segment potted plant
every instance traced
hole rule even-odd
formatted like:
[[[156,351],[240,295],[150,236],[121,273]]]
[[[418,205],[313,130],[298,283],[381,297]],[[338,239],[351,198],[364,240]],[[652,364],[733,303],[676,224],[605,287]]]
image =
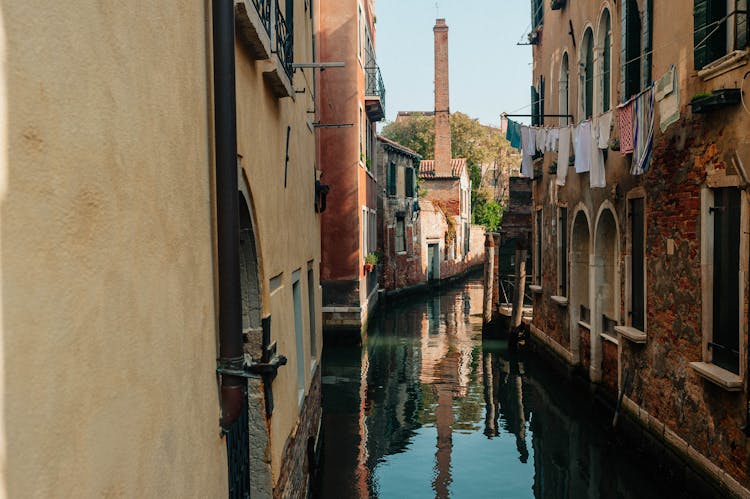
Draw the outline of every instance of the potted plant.
[[[705,113],[721,107],[739,104],[741,99],[740,89],[736,88],[726,88],[712,91],[711,93],[701,93],[693,96],[690,103],[693,113]]]
[[[550,165],[548,169],[548,173],[551,174],[555,174],[557,173],[558,163],[557,161],[553,161]]]
[[[558,10],[564,7],[567,1],[563,0],[551,0],[551,10]]]
[[[365,256],[364,270],[367,272],[371,272],[373,269],[379,262],[379,258],[378,254],[374,252],[370,252]]]

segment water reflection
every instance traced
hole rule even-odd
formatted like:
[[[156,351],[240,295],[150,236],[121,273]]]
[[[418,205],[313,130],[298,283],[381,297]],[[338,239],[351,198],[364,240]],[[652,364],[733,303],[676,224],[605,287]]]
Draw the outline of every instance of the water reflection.
[[[506,497],[569,498],[630,497],[713,497],[713,492],[682,465],[666,458],[648,459],[640,452],[649,438],[640,431],[629,432],[631,440],[623,443],[623,431],[614,432],[580,385],[573,390],[568,379],[548,370],[535,358],[522,359],[510,354],[504,341],[481,342],[482,287],[478,281],[469,281],[466,285],[435,295],[413,299],[401,306],[390,306],[373,320],[363,345],[327,345],[324,352],[324,460],[319,495],[328,498],[410,497]]]

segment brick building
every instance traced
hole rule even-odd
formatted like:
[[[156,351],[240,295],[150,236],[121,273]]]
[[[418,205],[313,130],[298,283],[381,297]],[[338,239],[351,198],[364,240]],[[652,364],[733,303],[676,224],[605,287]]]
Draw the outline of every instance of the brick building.
[[[378,136],[377,178],[380,189],[378,193],[378,250],[380,254],[379,277],[381,287],[387,291],[409,288],[426,284],[426,280],[421,263],[421,248],[419,236],[419,209],[416,172],[421,156],[414,151],[384,137]]]
[[[532,0],[533,82],[532,121],[540,126],[567,126],[568,118],[544,118],[544,113],[570,115],[578,126],[594,126],[613,111],[609,142],[590,156],[603,164],[601,184],[592,171],[579,173],[553,151],[534,159],[533,218],[533,255],[534,315],[529,324],[532,335],[563,361],[577,367],[611,400],[621,394],[625,411],[694,466],[708,473],[736,495],[749,496],[750,442],[748,438],[748,277],[750,217],[747,189],[750,164],[750,113],[742,99],[742,89],[749,73],[746,2],[624,0],[620,2],[552,2]]]
[[[320,74],[316,105],[318,126],[317,158],[322,172],[322,182],[330,187],[326,210],[322,216],[321,238],[322,242],[321,283],[323,290],[323,325],[328,330],[360,330],[377,301],[377,267],[370,270],[365,265],[366,256],[376,251],[377,203],[377,184],[374,169],[377,162],[376,123],[384,118],[385,90],[376,59],[376,51],[374,0],[319,0],[319,36],[316,40],[319,61],[344,62],[346,67],[326,70]]]

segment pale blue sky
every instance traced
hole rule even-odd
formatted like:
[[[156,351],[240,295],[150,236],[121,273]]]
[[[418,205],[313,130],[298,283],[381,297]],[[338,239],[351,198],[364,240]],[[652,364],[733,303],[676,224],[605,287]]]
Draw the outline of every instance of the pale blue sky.
[[[439,5],[440,17],[445,17],[449,28],[450,86],[450,110],[463,112],[485,124],[499,125],[501,111],[510,112],[529,104],[530,98],[532,52],[530,46],[516,46],[517,42],[524,41],[530,25],[530,2],[526,0],[440,0]],[[433,83],[434,79],[433,28],[436,16],[436,0],[377,0],[375,6],[377,18],[377,56],[386,86],[386,104],[387,120],[393,121],[398,111],[429,111],[434,109]],[[528,107],[518,113],[530,113]]]

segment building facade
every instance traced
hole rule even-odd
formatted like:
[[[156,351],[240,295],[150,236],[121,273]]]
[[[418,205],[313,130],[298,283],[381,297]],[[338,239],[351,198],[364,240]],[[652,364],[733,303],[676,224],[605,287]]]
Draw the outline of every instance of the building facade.
[[[319,77],[321,90],[316,97],[318,129],[317,158],[323,175],[322,181],[330,187],[326,212],[322,215],[322,251],[321,282],[323,289],[323,319],[326,330],[361,330],[377,301],[377,267],[366,266],[366,260],[372,260],[377,250],[377,183],[374,170],[377,162],[376,123],[384,118],[385,90],[376,59],[374,0],[319,0],[320,28],[317,41],[318,59],[323,62],[344,62],[346,67],[326,70]]]
[[[306,112],[312,105],[311,70],[294,70],[292,61],[313,61],[313,13],[307,0],[263,2],[268,9],[258,13],[254,1],[167,3],[143,0],[128,4],[73,1],[57,7],[36,2],[4,3],[0,111],[4,153],[0,163],[1,300],[3,360],[0,496],[143,497],[305,497],[320,418],[320,356],[319,217],[315,211],[314,130]],[[258,375],[259,365],[280,366],[276,377]]]
[[[532,123],[556,129],[575,122],[572,132],[583,136],[580,127],[599,127],[610,140],[590,149],[580,144],[570,146],[571,157],[558,159],[556,152],[539,153],[533,163],[533,267],[534,313],[529,325],[532,335],[565,362],[575,366],[612,399],[622,395],[622,409],[695,466],[721,482],[728,491],[741,497],[750,494],[748,422],[748,222],[748,166],[750,162],[750,115],[741,92],[749,73],[747,7],[745,1],[713,2],[703,0],[672,2],[641,0],[574,2],[533,0],[532,7],[533,30],[528,39],[533,45]],[[592,166],[601,160],[601,170],[576,173],[587,150],[592,150]],[[606,130],[599,123],[612,119]]]
[[[377,180],[380,187],[378,194],[378,249],[380,256],[379,272],[380,286],[387,292],[423,286],[426,282],[426,276],[422,268],[422,249],[420,244],[418,187],[416,174],[421,156],[412,150],[378,135]]]

